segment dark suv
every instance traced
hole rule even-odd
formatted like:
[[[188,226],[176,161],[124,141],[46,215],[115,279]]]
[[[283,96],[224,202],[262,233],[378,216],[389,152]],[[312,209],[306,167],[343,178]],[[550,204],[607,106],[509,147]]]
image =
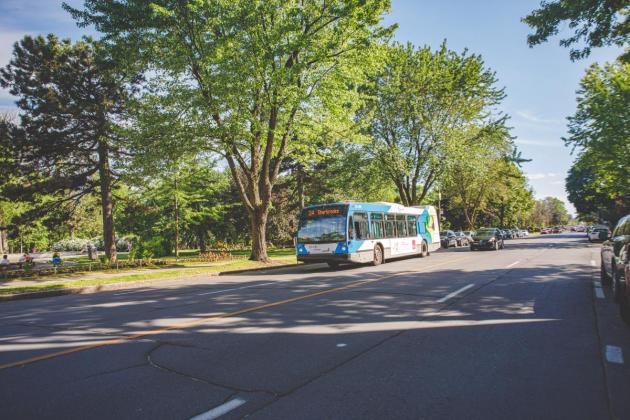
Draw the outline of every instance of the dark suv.
[[[619,220],[611,236],[602,244],[601,255],[601,280],[604,285],[612,284],[613,295],[615,300],[620,306],[620,312],[621,316],[626,323],[630,324],[630,214]]]
[[[471,252],[479,249],[489,249],[498,250],[504,248],[504,241],[502,232],[498,229],[494,228],[482,228],[477,231],[473,236],[473,241],[470,245]]]

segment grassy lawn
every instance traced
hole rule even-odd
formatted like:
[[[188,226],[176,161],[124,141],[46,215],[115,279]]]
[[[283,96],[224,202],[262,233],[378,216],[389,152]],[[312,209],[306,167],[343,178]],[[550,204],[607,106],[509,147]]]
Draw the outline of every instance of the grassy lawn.
[[[21,286],[0,288],[0,295],[56,290],[118,283],[142,281],[190,276],[205,274],[214,274],[220,272],[262,267],[266,266],[265,264],[247,260],[232,260],[219,265],[206,267],[176,268],[171,267],[147,269],[147,273],[123,274],[101,278],[81,280],[80,279]],[[280,264],[291,264],[296,262],[295,256],[273,258],[273,262]]]
[[[295,248],[291,247],[286,248],[268,248],[268,254],[270,258],[279,257],[291,256],[295,255]],[[197,248],[197,250],[181,250],[179,258],[183,259],[188,258],[194,258],[199,256],[200,252]],[[66,260],[82,264],[89,264],[91,261],[87,258],[89,257],[81,255],[83,256],[71,256],[66,258]],[[250,253],[250,250],[235,250],[233,251],[228,251],[231,255],[241,257],[248,257]],[[118,252],[117,257],[119,261],[124,261],[128,260],[128,252]],[[178,259],[174,256],[167,256],[165,257],[158,258],[169,261],[175,261]],[[210,250],[213,252],[221,252],[221,250]],[[101,251],[100,255],[102,255]]]

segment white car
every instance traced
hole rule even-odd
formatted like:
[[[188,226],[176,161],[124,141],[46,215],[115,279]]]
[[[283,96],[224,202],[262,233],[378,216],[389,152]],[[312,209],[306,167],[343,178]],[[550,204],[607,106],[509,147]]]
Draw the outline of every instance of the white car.
[[[589,242],[602,241],[604,241],[610,237],[610,230],[606,227],[595,227],[589,231],[587,235],[588,237]]]

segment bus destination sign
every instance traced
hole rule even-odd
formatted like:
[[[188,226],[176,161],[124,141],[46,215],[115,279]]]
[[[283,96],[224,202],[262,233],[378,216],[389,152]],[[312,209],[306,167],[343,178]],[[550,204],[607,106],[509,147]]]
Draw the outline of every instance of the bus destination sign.
[[[306,209],[306,218],[313,218],[329,216],[338,216],[346,214],[346,208],[342,206],[337,206],[333,207],[320,207],[316,208]]]

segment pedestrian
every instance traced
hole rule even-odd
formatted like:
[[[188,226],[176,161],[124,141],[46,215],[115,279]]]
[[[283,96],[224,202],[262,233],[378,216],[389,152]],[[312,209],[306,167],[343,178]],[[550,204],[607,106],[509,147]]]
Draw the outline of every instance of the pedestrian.
[[[10,264],[9,258],[8,260],[8,255],[5,254],[0,262],[0,270],[4,273],[9,270],[8,269]]]
[[[54,266],[58,266],[61,265],[62,261],[62,260],[58,253],[56,251],[53,255],[51,262]]]

